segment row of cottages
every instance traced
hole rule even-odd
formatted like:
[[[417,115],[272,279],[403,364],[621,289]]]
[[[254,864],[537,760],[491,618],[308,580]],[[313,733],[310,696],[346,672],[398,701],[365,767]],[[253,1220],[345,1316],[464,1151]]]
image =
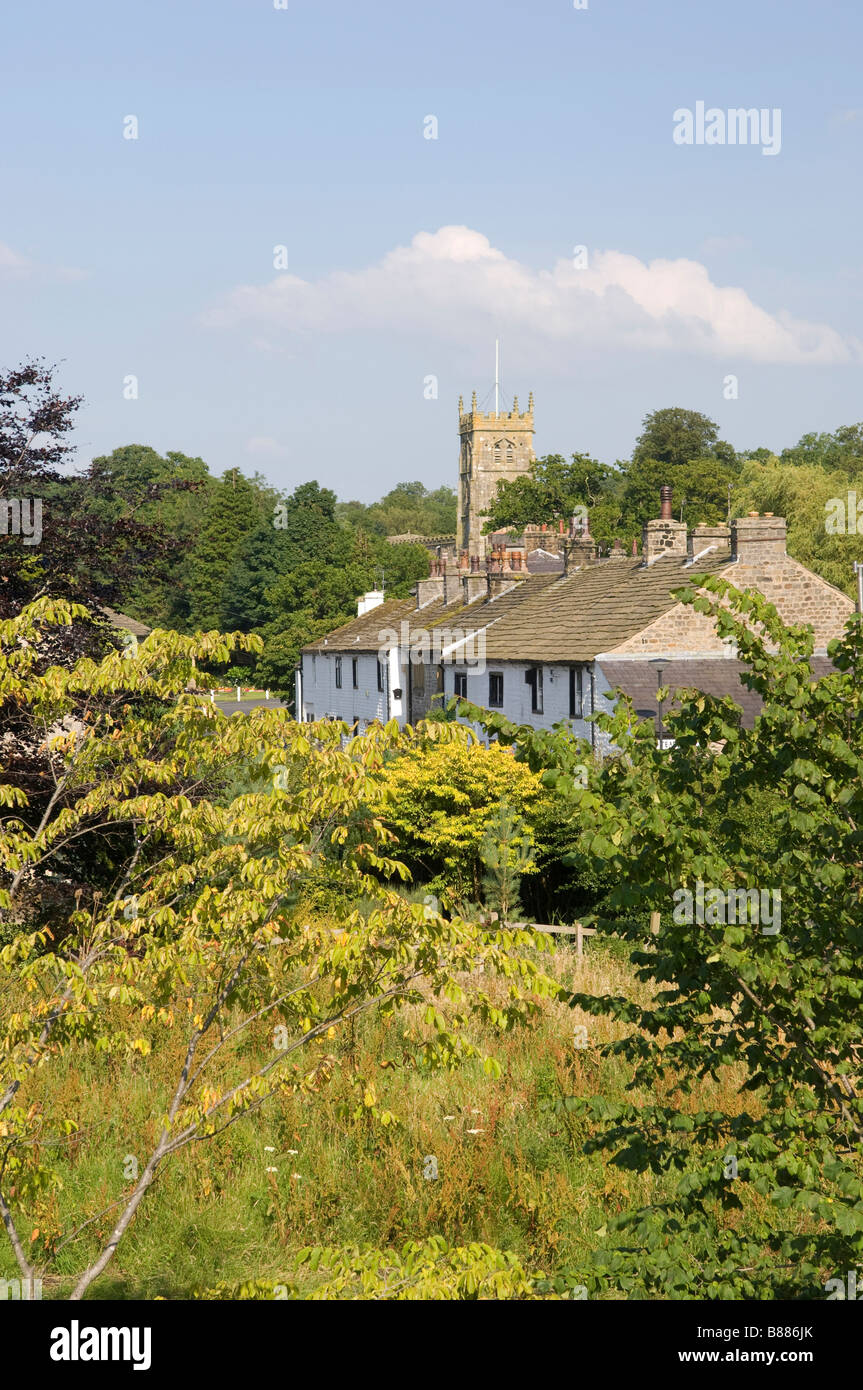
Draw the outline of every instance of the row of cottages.
[[[733,649],[719,638],[712,620],[672,597],[693,571],[720,574],[740,589],[758,590],[772,602],[786,623],[811,623],[815,637],[815,674],[828,672],[827,642],[841,635],[855,608],[850,598],[786,554],[786,520],[777,516],[751,514],[724,526],[698,526],[691,532],[672,517],[670,488],[661,489],[661,516],[645,525],[641,555],[627,556],[619,544],[603,559],[588,532],[571,530],[561,560],[527,567],[523,551],[497,549],[486,561],[432,562],[432,575],[416,585],[415,598],[391,602],[375,591],[361,598],[357,618],[305,647],[297,671],[296,706],[299,719],[338,718],[362,730],[373,720],[413,723],[427,714],[435,697],[461,696],[518,722],[545,729],[563,720],[601,752],[602,733],[588,720],[595,710],[610,710],[618,691],[630,696],[640,717],[658,720],[657,686],[693,687],[714,695],[730,695],[741,707],[750,726],[758,710],[758,698],[739,683],[742,667]]]

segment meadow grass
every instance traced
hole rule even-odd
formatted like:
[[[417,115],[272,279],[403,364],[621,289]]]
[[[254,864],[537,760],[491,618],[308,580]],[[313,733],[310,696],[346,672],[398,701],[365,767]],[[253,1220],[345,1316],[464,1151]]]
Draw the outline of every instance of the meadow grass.
[[[349,1036],[321,1043],[341,1061],[328,1085],[318,1093],[273,1099],[263,1111],[172,1157],[146,1197],[114,1260],[87,1297],[119,1299],[186,1298],[216,1284],[290,1280],[296,1251],[309,1245],[386,1247],[439,1234],[456,1245],[477,1240],[517,1253],[528,1268],[547,1272],[584,1265],[607,1218],[658,1195],[656,1179],[615,1168],[600,1154],[583,1153],[589,1123],[552,1107],[564,1095],[624,1098],[630,1071],[619,1058],[599,1058],[596,1046],[622,1033],[613,1022],[555,1003],[544,1005],[537,1020],[503,1036],[474,1030],[474,1038],[500,1061],[503,1074],[494,1081],[472,1060],[453,1072],[427,1072],[415,1063],[405,1034],[420,1027],[420,1008],[409,1008],[387,1021],[367,1015]],[[117,1215],[106,1209],[132,1187],[123,1167],[131,1154],[142,1166],[178,1070],[184,1040],[168,1032],[147,1059],[120,1060],[74,1048],[37,1074],[27,1095],[50,1113],[73,1116],[78,1132],[59,1147],[61,1186],[42,1198],[26,1240],[32,1251],[58,1250],[52,1273],[44,1281],[44,1297],[67,1297],[76,1272],[99,1252]],[[618,993],[646,1000],[649,992],[613,944],[595,940],[581,959],[568,944],[542,954],[541,966],[568,987],[592,994]],[[370,1082],[399,1123],[384,1127],[364,1110],[360,1092]],[[237,1045],[226,1068],[265,1051],[271,1035],[262,1028]],[[717,1100],[713,1083],[676,1102],[685,1110]],[[721,1083],[725,1105],[743,1077],[732,1067]],[[10,1249],[0,1246],[0,1276],[16,1276]],[[574,1027],[586,1024],[590,1045],[582,1051],[574,1046]],[[70,1244],[59,1248],[66,1235],[92,1216],[97,1218]],[[428,1156],[437,1159],[437,1180],[423,1177]]]

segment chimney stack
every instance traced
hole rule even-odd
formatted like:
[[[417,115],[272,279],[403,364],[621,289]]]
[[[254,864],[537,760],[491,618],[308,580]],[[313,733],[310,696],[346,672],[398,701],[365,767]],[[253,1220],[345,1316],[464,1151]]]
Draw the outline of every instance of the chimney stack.
[[[786,518],[765,514],[751,513],[746,517],[733,520],[731,524],[731,541],[732,559],[744,565],[754,567],[779,562],[786,556]]]
[[[570,574],[575,570],[593,562],[596,556],[596,548],[595,543],[589,531],[589,523],[587,519],[581,529],[577,525],[576,519],[573,515],[570,524],[569,533],[564,546],[564,574]]]
[[[666,485],[660,489],[660,517],[647,522],[643,529],[642,547],[644,564],[649,565],[666,555],[673,555],[683,557],[687,556],[687,528],[683,521],[674,521],[672,511],[672,488]]]
[[[730,546],[730,527],[726,524],[713,524],[701,523],[692,530],[692,553],[695,557],[709,549],[717,551],[727,551]]]

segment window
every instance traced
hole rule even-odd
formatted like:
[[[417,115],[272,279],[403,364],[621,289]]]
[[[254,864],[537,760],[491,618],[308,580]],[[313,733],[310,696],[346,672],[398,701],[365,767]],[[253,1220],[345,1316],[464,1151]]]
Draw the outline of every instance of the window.
[[[352,660],[352,685],[353,689],[358,689],[359,682],[358,681],[358,658],[354,657]]]
[[[491,672],[489,675],[489,688],[488,703],[490,708],[502,708],[503,704],[503,672]]]
[[[335,685],[337,689],[341,689],[342,685],[342,660],[341,656],[336,656],[335,661]]]
[[[543,669],[540,665],[528,669],[524,678],[531,690],[531,709],[533,713],[543,713]]]
[[[467,672],[454,672],[454,693],[456,697],[463,698],[467,698]]]
[[[378,658],[377,665],[377,688],[380,693],[384,690],[384,663]]]
[[[569,671],[569,712],[570,718],[583,718],[584,714],[583,681],[583,669],[579,667],[571,667]]]

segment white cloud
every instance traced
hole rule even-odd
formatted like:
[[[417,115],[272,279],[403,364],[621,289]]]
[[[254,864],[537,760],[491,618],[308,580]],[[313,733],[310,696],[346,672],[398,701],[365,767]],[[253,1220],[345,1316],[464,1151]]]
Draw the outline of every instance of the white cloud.
[[[77,280],[85,278],[86,272],[72,268],[42,265],[16,252],[7,244],[0,241],[0,279],[22,279]]]
[[[280,275],[264,286],[239,286],[205,318],[212,327],[246,324],[267,340],[284,340],[285,335],[360,331],[397,333],[452,342],[475,338],[485,341],[498,329],[518,342],[521,355],[551,350],[558,359],[569,350],[613,350],[674,351],[771,363],[838,363],[863,357],[863,344],[824,325],[761,309],[742,288],[715,285],[703,263],[687,259],[645,261],[618,251],[590,252],[588,268],[578,269],[570,259],[561,259],[549,270],[535,270],[508,257],[479,232],[463,226],[444,226],[434,233],[418,232],[409,245],[392,249],[379,262],[355,271],[335,271],[309,282],[295,275]]]

